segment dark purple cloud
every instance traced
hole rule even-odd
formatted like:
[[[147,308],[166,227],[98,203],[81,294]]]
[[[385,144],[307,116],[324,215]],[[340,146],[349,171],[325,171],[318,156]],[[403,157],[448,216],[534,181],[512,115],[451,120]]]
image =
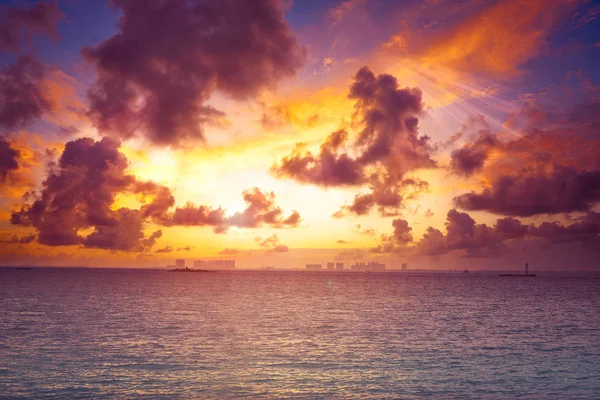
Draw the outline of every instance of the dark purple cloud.
[[[453,209],[448,212],[445,225],[446,233],[432,227],[428,227],[422,238],[417,241],[413,241],[410,228],[405,220],[397,219],[393,221],[394,230],[392,235],[382,235],[382,243],[371,251],[378,253],[401,253],[414,256],[430,256],[447,254],[458,250],[465,257],[495,257],[504,254],[508,248],[507,244],[512,240],[523,239],[542,239],[549,243],[578,241],[594,244],[600,244],[600,214],[592,212],[586,214],[575,222],[569,225],[562,224],[558,222],[545,222],[537,226],[532,224],[526,225],[514,218],[510,217],[497,219],[495,225],[491,226],[476,223],[472,217],[465,213]]]
[[[485,127],[461,148],[452,153],[451,169],[462,175],[470,175],[477,171],[485,184],[484,188],[454,197],[454,205],[465,210],[486,211],[501,215],[526,217],[536,215],[591,211],[600,201],[600,96],[600,87],[584,77],[581,71],[567,72],[567,82],[558,82],[535,93],[528,94],[523,106],[511,114],[505,124],[510,130],[499,132],[499,136],[510,138],[502,141],[490,133],[489,126],[481,116],[474,120]]]
[[[23,206],[21,210],[13,213],[10,221],[16,225],[33,226],[38,230],[38,243],[55,246],[83,244],[88,247],[108,248],[117,250],[141,248],[143,217],[138,210],[121,209],[114,211],[110,208],[114,202],[116,194],[124,192],[135,182],[135,177],[125,173],[128,163],[126,157],[118,150],[120,145],[118,141],[108,138],[98,141],[88,138],[83,138],[67,143],[57,165],[48,172],[40,193],[34,200],[32,204]],[[96,230],[84,238],[79,232],[91,226]]]
[[[16,235],[13,235],[9,238],[4,240],[0,240],[1,243],[16,244],[26,244],[34,242],[36,238],[36,234],[30,234],[23,236],[20,237],[15,234]]]
[[[410,187],[424,189],[427,183],[405,178],[406,173],[415,169],[434,167],[436,163],[430,158],[431,149],[428,136],[418,136],[418,117],[423,113],[422,94],[418,88],[400,88],[395,77],[385,74],[377,76],[365,66],[357,72],[349,89],[349,98],[355,100],[355,107],[352,124],[357,127],[357,135],[350,144],[348,134],[344,129],[333,132],[321,146],[320,151],[316,154],[306,150],[304,144],[298,144],[291,154],[283,158],[280,163],[273,166],[271,171],[275,176],[322,186],[349,187],[369,186],[370,192],[357,194],[352,204],[344,206],[334,217],[341,217],[347,214],[363,215],[368,213],[376,206],[382,216],[397,215],[404,198],[403,192]]]
[[[19,166],[18,162],[20,158],[20,153],[17,149],[13,148],[11,144],[4,136],[0,136],[0,183],[5,182],[8,175],[13,172],[17,170]]]
[[[382,244],[375,248],[373,252],[393,252],[419,256],[429,256],[446,254],[453,251],[462,251],[465,257],[484,257],[499,256],[505,251],[504,236],[497,232],[496,228],[490,227],[484,224],[477,224],[468,214],[459,212],[455,210],[450,210],[447,215],[447,219],[445,224],[446,234],[432,227],[428,227],[422,238],[418,241],[413,243],[411,229],[405,220],[398,219],[393,222],[394,231],[392,235],[382,235]]]
[[[332,133],[321,146],[320,151],[317,155],[313,155],[311,151],[306,151],[304,144],[297,144],[295,148],[290,155],[284,157],[279,165],[274,166],[270,169],[277,177],[294,179],[299,182],[327,186],[355,186],[365,183],[364,168],[357,160],[345,153],[341,153],[348,138],[348,133],[344,130],[339,130]]]
[[[95,66],[98,73],[96,85],[90,90],[91,114],[99,130],[125,138],[142,135],[156,145],[176,145],[190,139],[204,139],[203,126],[225,115],[207,103],[214,91],[221,91],[236,99],[244,99],[252,96],[265,87],[273,87],[281,78],[291,77],[304,62],[305,52],[297,43],[284,18],[279,1],[275,0],[242,1],[230,0],[211,2],[196,0],[172,0],[158,1],[114,0],[114,4],[122,10],[118,33],[95,47],[84,48],[83,53],[86,60]]]
[[[276,228],[295,227],[302,221],[298,211],[293,211],[290,215],[284,216],[283,210],[275,204],[275,194],[271,192],[263,192],[258,188],[253,188],[243,192],[244,199],[248,206],[242,211],[228,216],[225,209],[201,205],[199,206],[189,203],[182,207],[178,207],[171,213],[161,210],[160,214],[153,216],[156,222],[168,226],[178,225],[185,226],[213,226],[216,233],[224,233],[229,227],[250,228],[257,228],[265,225]]]
[[[235,226],[243,228],[255,228],[263,225],[268,225],[274,227],[283,227],[287,226],[292,227],[298,226],[301,220],[300,216],[297,211],[293,211],[288,217],[283,217],[283,211],[275,203],[275,194],[272,192],[263,193],[259,188],[253,188],[242,193],[247,206],[244,211],[238,212],[227,218],[226,223],[230,226]]]
[[[454,203],[457,207],[467,210],[483,210],[503,215],[519,216],[523,217],[542,214],[552,214],[581,211],[590,211],[593,205],[600,201],[600,170],[577,170],[573,168],[555,166],[552,171],[532,173],[526,170],[516,176],[502,175],[495,179],[490,188],[486,188],[480,192],[473,192],[454,197]]]
[[[174,251],[173,247],[169,245],[163,248],[158,249],[154,252],[157,253],[169,253]]]
[[[600,213],[590,212],[576,222],[566,226],[562,225],[557,222],[545,222],[536,227],[530,227],[528,234],[532,236],[546,239],[552,243],[579,241],[589,242],[600,246]]]
[[[460,148],[453,151],[452,150],[451,157],[450,169],[454,172],[459,175],[469,176],[483,168],[485,162],[488,158],[491,150],[500,145],[500,141],[496,137],[488,131],[481,131],[473,141],[464,145]]]
[[[71,245],[125,251],[148,251],[163,234],[159,229],[149,236],[144,236],[144,229],[149,222],[165,226],[212,226],[218,234],[224,232],[230,227],[252,228],[264,225],[277,228],[297,226],[301,219],[296,210],[287,216],[275,203],[275,195],[271,192],[263,193],[257,187],[243,192],[248,207],[242,212],[228,216],[223,209],[189,203],[170,211],[176,202],[169,188],[149,181],[140,181],[134,176],[127,173],[128,160],[119,150],[120,142],[107,136],[99,141],[88,138],[78,139],[67,143],[58,163],[51,167],[38,195],[34,196],[33,201],[11,215],[11,222],[16,225],[31,226],[38,230],[38,243],[54,246]],[[121,208],[113,210],[116,194],[137,194],[148,200],[138,209]],[[85,236],[80,232],[90,229],[91,233]]]
[[[58,32],[55,27],[66,17],[60,9],[55,1],[40,1],[33,6],[20,8],[6,5],[0,5],[0,51],[6,51],[16,53],[20,52],[23,42],[26,41],[27,45],[31,45],[32,35],[36,33],[43,34],[52,38],[58,38]]]
[[[0,127],[11,129],[23,126],[33,119],[38,117],[50,109],[51,105],[42,92],[42,85],[46,72],[46,67],[33,57],[29,56],[19,56],[15,62],[9,65],[0,67]]]
[[[392,225],[394,229],[392,235],[382,235],[382,244],[370,251],[377,253],[397,252],[409,245],[413,241],[412,230],[407,221],[402,219],[393,219]]]

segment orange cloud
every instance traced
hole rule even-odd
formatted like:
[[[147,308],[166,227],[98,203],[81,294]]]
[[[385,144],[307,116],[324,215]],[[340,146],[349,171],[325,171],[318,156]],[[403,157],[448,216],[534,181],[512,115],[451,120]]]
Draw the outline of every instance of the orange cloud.
[[[424,63],[431,65],[443,65],[459,69],[487,73],[512,75],[518,72],[518,66],[528,59],[539,53],[551,29],[556,23],[575,2],[562,0],[533,0],[527,1],[512,0],[499,2],[461,23],[449,35],[447,32],[434,38],[419,56]],[[398,38],[394,38],[393,42],[398,43]]]
[[[77,81],[72,77],[61,70],[55,69],[46,77],[43,83],[43,93],[45,97],[51,105],[51,110],[44,115],[44,119],[49,122],[61,127],[69,132],[81,128],[85,125],[91,125],[85,113],[86,107],[77,91]]]

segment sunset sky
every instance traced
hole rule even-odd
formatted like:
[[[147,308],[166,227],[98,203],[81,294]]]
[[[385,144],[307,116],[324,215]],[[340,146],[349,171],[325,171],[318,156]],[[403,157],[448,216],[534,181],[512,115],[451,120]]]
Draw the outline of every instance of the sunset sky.
[[[393,268],[406,261],[410,268],[518,269],[528,260],[532,270],[600,269],[600,1],[573,0],[462,0],[318,0],[196,1],[188,0],[0,1],[0,264],[129,267],[163,267],[176,259],[236,259],[238,267],[302,267],[307,263],[379,261]]]

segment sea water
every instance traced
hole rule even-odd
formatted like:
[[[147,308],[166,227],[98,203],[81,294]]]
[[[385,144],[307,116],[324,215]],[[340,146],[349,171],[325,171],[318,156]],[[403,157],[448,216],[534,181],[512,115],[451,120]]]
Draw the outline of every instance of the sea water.
[[[514,278],[480,273],[463,274],[284,272],[171,273],[164,271],[80,269],[35,269],[24,271],[0,268],[0,398],[93,398],[285,398],[570,399],[600,399],[600,279],[596,276],[581,277],[539,273],[536,278]]]

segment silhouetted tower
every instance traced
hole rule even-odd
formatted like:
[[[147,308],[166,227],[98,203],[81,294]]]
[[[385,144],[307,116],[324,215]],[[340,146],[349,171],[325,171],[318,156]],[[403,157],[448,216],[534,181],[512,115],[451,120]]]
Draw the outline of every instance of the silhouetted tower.
[[[526,261],[525,268],[525,274],[528,275],[529,275],[528,268],[528,264]]]

